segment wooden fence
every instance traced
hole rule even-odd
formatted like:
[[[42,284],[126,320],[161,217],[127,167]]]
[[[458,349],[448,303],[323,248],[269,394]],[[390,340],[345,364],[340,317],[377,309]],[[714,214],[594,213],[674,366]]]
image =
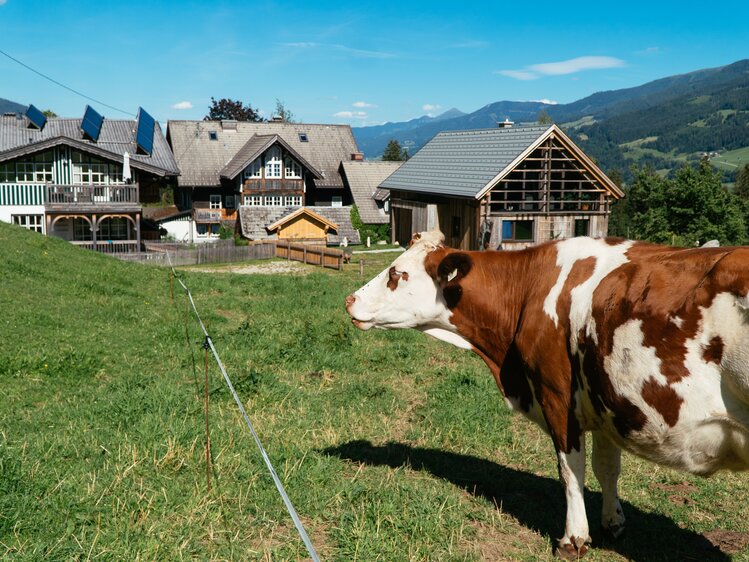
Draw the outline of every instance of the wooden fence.
[[[313,246],[301,243],[293,243],[287,240],[278,240],[275,245],[275,257],[281,258],[329,268],[333,269],[342,270],[344,262],[350,258],[350,254],[346,254],[343,250],[324,247],[326,246]]]
[[[232,240],[227,243],[208,243],[186,248],[179,244],[169,244],[147,243],[147,251],[136,254],[118,254],[118,258],[127,261],[166,266],[170,263],[175,266],[221,263],[230,263],[261,259],[270,259],[275,257],[275,245],[273,241],[254,243],[244,246],[235,246]]]

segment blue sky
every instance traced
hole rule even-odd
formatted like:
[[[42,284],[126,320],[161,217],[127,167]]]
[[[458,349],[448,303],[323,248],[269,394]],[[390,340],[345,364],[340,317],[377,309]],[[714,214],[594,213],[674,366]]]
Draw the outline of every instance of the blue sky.
[[[314,123],[345,123],[357,126],[412,119],[425,114],[436,115],[454,106],[467,113],[499,100],[547,100],[565,104],[599,91],[632,87],[663,77],[726,64],[749,57],[749,29],[744,2],[703,3],[672,2],[484,2],[274,2],[78,1],[0,0],[0,50],[58,81],[101,102],[134,114],[140,105],[163,123],[170,119],[200,119],[206,114],[211,97],[240,99],[270,116],[279,98],[299,121]],[[127,117],[115,110],[80,97],[44,79],[0,53],[0,97],[53,110],[62,116],[80,117],[87,102],[108,118]]]

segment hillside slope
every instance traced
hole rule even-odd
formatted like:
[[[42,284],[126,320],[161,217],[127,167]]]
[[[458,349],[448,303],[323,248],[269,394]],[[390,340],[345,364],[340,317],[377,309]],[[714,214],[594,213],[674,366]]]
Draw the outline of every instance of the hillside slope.
[[[0,115],[7,113],[12,113],[25,112],[26,106],[6,99],[0,98]]]

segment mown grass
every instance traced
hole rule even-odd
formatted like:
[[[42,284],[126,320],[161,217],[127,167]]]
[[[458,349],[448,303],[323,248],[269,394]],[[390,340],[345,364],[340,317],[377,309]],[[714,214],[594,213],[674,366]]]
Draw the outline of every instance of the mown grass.
[[[120,262],[0,223],[0,308],[3,312],[0,339],[0,558],[19,560],[299,560],[307,555],[235,405],[214,364],[210,368],[210,422],[213,457],[212,489],[207,491],[204,452],[202,335],[177,284],[174,304],[170,303],[168,270]],[[359,332],[352,327],[342,307],[344,296],[361,284],[358,261],[340,272],[311,269],[308,275],[245,275],[181,271],[214,342],[273,463],[323,560],[552,560],[552,544],[564,529],[564,503],[550,441],[533,425],[507,412],[488,372],[477,358],[415,332]],[[621,484],[630,527],[626,538],[611,546],[596,532],[590,560],[748,560],[747,551],[726,555],[709,548],[701,534],[717,529],[746,533],[745,500],[749,484],[745,475],[725,474],[706,481],[692,478],[627,457]],[[597,528],[600,497],[591,476],[587,504],[592,528]],[[392,260],[392,254],[365,255],[367,280]]]

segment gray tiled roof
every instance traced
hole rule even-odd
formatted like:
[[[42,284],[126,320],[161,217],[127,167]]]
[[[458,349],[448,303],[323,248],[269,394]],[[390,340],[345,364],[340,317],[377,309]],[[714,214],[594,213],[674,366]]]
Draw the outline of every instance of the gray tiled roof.
[[[503,170],[550,129],[554,125],[440,132],[379,186],[383,188],[450,196],[475,197]]]
[[[268,232],[266,228],[284,217],[298,210],[300,207],[266,207],[240,206],[239,211],[239,217],[243,236],[251,240],[276,239],[276,235]],[[340,244],[345,236],[350,244],[360,244],[361,240],[358,231],[353,228],[350,217],[351,207],[307,206],[306,208],[338,226],[336,233],[329,232],[328,237],[328,244]]]
[[[29,128],[25,117],[19,119],[15,116],[2,115],[0,119],[0,161],[36,152],[57,145],[69,145],[102,157],[122,161],[125,152],[130,152],[130,162],[132,167],[160,175],[177,175],[179,171],[173,156],[159,125],[155,123],[153,152],[151,156],[136,154],[135,132],[136,120],[104,119],[98,142],[84,139],[80,127],[81,119],[57,118],[49,118],[43,129]]]
[[[376,161],[343,161],[342,166],[349,186],[363,223],[368,224],[384,224],[389,222],[389,217],[381,207],[377,205],[374,195],[378,190],[378,186],[401,166],[404,162]]]
[[[340,161],[350,159],[352,153],[359,151],[350,126],[275,122],[235,122],[236,130],[224,130],[220,121],[169,121],[167,125],[167,135],[172,147],[181,175],[178,181],[180,186],[220,186],[220,171],[229,163],[254,135],[279,135],[289,146],[323,175],[323,179],[315,182],[318,187],[344,187],[339,171]],[[218,140],[210,140],[208,132],[215,132]],[[306,134],[308,141],[303,143],[299,138],[300,134]]]

